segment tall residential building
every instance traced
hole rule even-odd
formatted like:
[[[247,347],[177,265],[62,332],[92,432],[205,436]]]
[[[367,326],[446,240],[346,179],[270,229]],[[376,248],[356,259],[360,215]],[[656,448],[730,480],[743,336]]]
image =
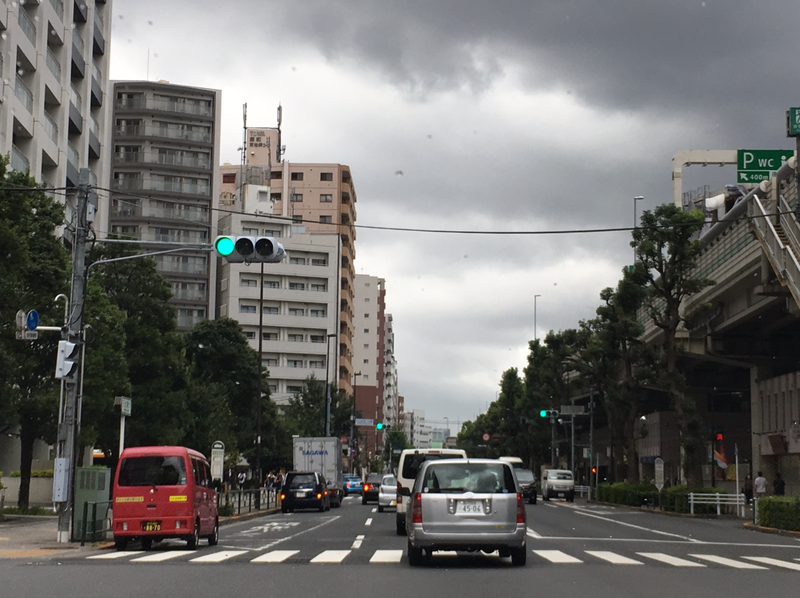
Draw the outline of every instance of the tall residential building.
[[[9,154],[14,170],[28,170],[36,180],[53,187],[76,187],[80,168],[91,169],[91,184],[105,185],[107,177],[103,145],[106,128],[106,90],[108,78],[108,58],[107,47],[111,26],[111,2],[103,0],[19,0],[0,0],[0,78],[2,85],[0,112],[0,153]],[[74,200],[67,198],[67,222],[73,219]],[[95,228],[103,228],[96,223],[105,221],[101,212],[95,222]]]
[[[385,423],[391,426],[400,425],[400,407],[397,363],[395,355],[395,349],[393,325],[393,316],[387,313],[385,317],[384,332],[384,348],[383,359],[384,365],[383,418]]]
[[[245,162],[240,165],[225,164],[221,168],[220,205],[223,209],[275,215],[293,223],[296,231],[312,234],[338,234],[340,241],[336,260],[338,277],[336,287],[339,318],[332,332],[338,334],[338,371],[331,374],[342,391],[349,395],[353,392],[353,375],[359,368],[353,364],[354,307],[356,194],[349,166],[335,163],[296,163],[283,160],[279,128],[250,127],[245,130]],[[245,211],[240,200],[243,185],[270,186],[269,193],[255,194],[251,208]],[[230,234],[242,234],[232,228]]]
[[[214,227],[219,196],[218,185],[221,91],[151,81],[120,81],[113,83],[113,129],[108,136],[113,153],[111,172],[110,231],[123,237],[165,244],[147,246],[151,250],[170,249],[169,243],[210,243],[216,235]],[[170,283],[174,295],[170,302],[177,310],[178,330],[188,330],[196,323],[213,316],[215,305],[216,260],[206,251],[188,250],[156,256],[159,271]]]
[[[432,428],[425,423],[425,411],[417,409],[405,411],[403,415],[403,422],[404,428],[408,441],[416,448],[431,448],[431,442]]]
[[[354,317],[354,367],[360,372],[355,393],[356,400],[355,409],[361,412],[361,417],[378,422],[389,423],[384,421],[385,361],[385,279],[357,273],[355,280]],[[383,433],[373,428],[359,430],[365,437],[367,445],[361,449],[376,454],[383,445]]]

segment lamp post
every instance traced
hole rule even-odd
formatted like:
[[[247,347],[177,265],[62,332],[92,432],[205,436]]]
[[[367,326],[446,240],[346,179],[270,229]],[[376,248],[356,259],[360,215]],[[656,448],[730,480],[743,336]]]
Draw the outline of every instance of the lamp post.
[[[637,202],[644,200],[644,196],[635,196],[633,199],[634,223],[633,221],[634,227],[634,232],[637,228]],[[633,256],[634,260],[634,266],[636,261],[636,248],[634,245],[634,252]]]
[[[331,404],[331,398],[329,382],[330,363],[329,359],[330,355],[330,339],[336,337],[336,333],[329,333],[326,338],[326,356],[325,360],[326,364],[325,394],[326,400],[326,411],[325,434],[326,437],[330,436]]]
[[[537,298],[541,296],[540,294],[535,294],[534,297],[534,341],[538,340],[537,333]]]

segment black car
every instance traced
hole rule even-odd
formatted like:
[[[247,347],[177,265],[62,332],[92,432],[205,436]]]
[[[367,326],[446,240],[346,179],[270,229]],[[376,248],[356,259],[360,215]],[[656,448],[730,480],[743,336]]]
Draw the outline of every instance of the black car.
[[[514,470],[521,489],[522,489],[523,499],[526,500],[531,504],[536,504],[537,500],[537,496],[534,473],[529,469],[518,468]]]
[[[362,504],[367,504],[368,501],[378,501],[379,490],[383,476],[382,474],[373,473],[368,475],[366,480],[362,486]]]
[[[321,512],[330,510],[330,500],[326,480],[319,472],[301,472],[293,471],[287,473],[280,494],[282,513],[292,512],[296,509],[317,509]]]

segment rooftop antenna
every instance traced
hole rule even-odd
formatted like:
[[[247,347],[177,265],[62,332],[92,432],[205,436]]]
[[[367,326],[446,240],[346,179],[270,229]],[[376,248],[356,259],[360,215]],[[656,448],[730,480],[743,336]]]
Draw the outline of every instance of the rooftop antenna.
[[[239,187],[239,197],[240,211],[244,212],[244,200],[243,196],[244,180],[244,175],[247,156],[247,103],[243,103],[243,139],[241,149]]]

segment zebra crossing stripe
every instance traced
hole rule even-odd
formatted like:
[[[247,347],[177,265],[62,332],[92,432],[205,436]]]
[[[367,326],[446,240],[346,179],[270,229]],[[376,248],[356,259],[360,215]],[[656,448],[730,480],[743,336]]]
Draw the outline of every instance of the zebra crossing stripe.
[[[780,567],[797,571],[800,571],[800,564],[798,564],[768,557],[742,557],[742,558],[773,566]]]
[[[247,550],[230,550],[226,551],[220,551],[189,560],[190,562],[205,563],[218,563],[231,558],[247,553]]]
[[[558,550],[534,550],[533,552],[538,555],[553,563],[565,564],[582,563],[582,561],[563,552]]]
[[[279,563],[284,561],[298,553],[298,550],[276,550],[264,554],[250,561],[254,563]]]
[[[134,559],[130,562],[144,562],[148,563],[155,562],[161,562],[192,554],[196,554],[196,552],[191,550],[172,550],[152,554],[142,557]]]
[[[706,565],[683,559],[662,553],[651,553],[637,552],[638,555],[671,565],[677,567],[697,567],[704,568]]]
[[[403,550],[376,550],[369,562],[372,563],[396,563],[400,562],[403,555]]]
[[[325,550],[309,561],[312,563],[340,563],[350,554],[351,550]]]
[[[87,559],[117,559],[137,554],[137,551],[116,551],[118,552],[113,552],[97,555],[87,557]]]
[[[643,565],[643,563],[639,561],[626,557],[610,551],[585,551],[588,555],[594,556],[613,564],[626,565]]]
[[[701,554],[689,554],[688,556],[731,567],[741,569],[759,569],[763,570],[768,568],[756,565],[750,563],[746,563],[732,559],[715,555]]]

